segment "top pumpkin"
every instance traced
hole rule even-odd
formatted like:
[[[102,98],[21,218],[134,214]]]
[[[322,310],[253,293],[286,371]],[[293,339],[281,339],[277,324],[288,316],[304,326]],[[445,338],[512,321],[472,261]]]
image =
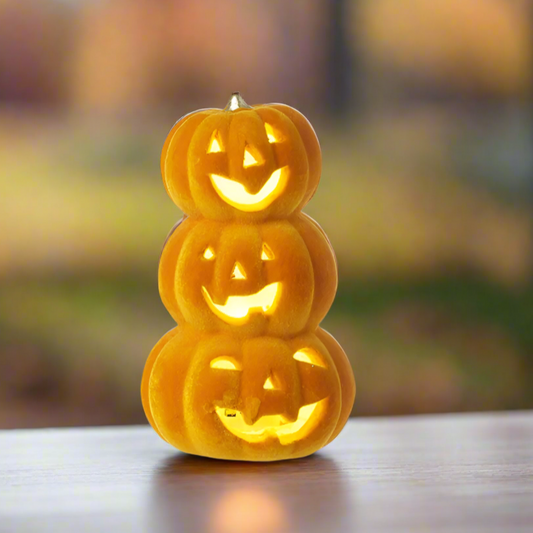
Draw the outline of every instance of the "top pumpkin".
[[[205,109],[188,114],[176,123],[169,134],[163,148],[161,162],[163,180],[168,194],[185,213],[217,220],[236,219],[256,223],[269,218],[283,218],[302,208],[310,199],[318,186],[321,169],[321,155],[319,143],[312,126],[302,114],[290,106],[279,104],[248,106],[238,93],[234,93],[225,109]]]

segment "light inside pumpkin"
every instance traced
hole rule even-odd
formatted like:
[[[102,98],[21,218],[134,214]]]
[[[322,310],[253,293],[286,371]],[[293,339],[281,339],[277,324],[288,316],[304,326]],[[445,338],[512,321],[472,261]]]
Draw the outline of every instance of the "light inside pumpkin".
[[[238,325],[244,324],[248,319],[249,314],[254,311],[261,312],[267,315],[271,315],[274,311],[281,292],[281,283],[275,282],[264,287],[256,293],[242,296],[229,296],[224,305],[215,304],[206,288],[202,286],[204,297],[211,311],[220,318],[229,324]]]
[[[210,260],[214,259],[215,255],[211,247],[207,247],[204,252],[203,257],[208,260]]]
[[[222,152],[222,148],[220,140],[219,141],[217,132],[215,132],[212,137],[209,145],[208,152],[209,153],[217,153]]]
[[[302,348],[293,355],[294,359],[305,363],[318,366],[323,368],[327,368],[321,357],[320,357],[318,353],[310,348]]]
[[[243,167],[246,168],[250,166],[257,165],[259,162],[252,154],[250,150],[247,147],[244,152],[244,156]]]
[[[261,259],[266,261],[273,260],[275,257],[270,247],[265,243],[263,243],[261,257]]]
[[[277,138],[271,125],[267,123],[265,123],[265,129],[268,139],[269,143],[274,143],[279,142],[278,138]]]
[[[210,368],[229,370],[241,370],[240,364],[234,359],[230,357],[220,357],[213,359],[210,363]]]
[[[242,266],[239,262],[235,262],[234,268],[232,272],[231,279],[240,279],[238,280],[246,279],[246,274],[245,276],[244,270]]]
[[[210,174],[211,183],[219,196],[228,204],[242,211],[249,212],[261,211],[267,207],[282,194],[288,181],[289,168],[285,166],[274,171],[258,192],[254,194],[248,192],[243,184],[216,174]]]
[[[260,418],[253,424],[247,424],[241,412],[237,410],[231,410],[231,417],[226,414],[228,410],[222,407],[215,408],[217,414],[225,427],[234,435],[248,442],[260,442],[272,436],[277,437],[282,445],[289,444],[304,437],[308,432],[312,430],[313,421],[320,419],[325,409],[327,402],[327,397],[317,402],[301,407],[296,420],[292,422],[287,422],[282,415],[267,415]]]
[[[274,385],[271,380],[270,377],[268,377],[265,382],[263,386],[263,388],[267,390],[271,390],[275,389]]]

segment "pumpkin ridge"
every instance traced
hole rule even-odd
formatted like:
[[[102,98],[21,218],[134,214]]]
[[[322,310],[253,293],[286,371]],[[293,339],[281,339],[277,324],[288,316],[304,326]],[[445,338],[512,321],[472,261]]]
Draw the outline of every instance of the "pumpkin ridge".
[[[169,158],[175,155],[175,151],[179,149],[182,143],[175,142],[178,136],[183,136],[185,128],[191,128],[191,123],[194,124],[195,133],[208,118],[217,113],[218,110],[213,108],[202,110],[188,114],[182,122],[178,121],[174,128],[176,128],[173,134],[171,129],[171,138],[168,145],[165,157],[165,170],[163,173],[163,181],[168,194],[171,198],[182,210],[185,214],[190,215],[197,211],[190,187],[188,176],[189,175],[188,164],[190,142],[188,143],[186,153],[174,164],[174,168],[168,170]],[[176,174],[176,167],[183,174],[187,177],[187,179],[179,178]],[[169,152],[173,142],[176,145],[173,152]],[[180,203],[179,196],[183,196]]]

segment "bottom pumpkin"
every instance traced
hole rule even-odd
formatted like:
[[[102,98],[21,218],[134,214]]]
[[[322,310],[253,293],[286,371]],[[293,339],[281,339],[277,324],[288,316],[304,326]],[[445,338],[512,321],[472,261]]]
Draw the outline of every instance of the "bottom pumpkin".
[[[146,364],[141,387],[143,406],[148,420],[162,438],[184,452],[220,459],[256,461],[273,461],[310,455],[333,440],[344,426],[349,416],[355,396],[355,383],[349,362],[342,348],[330,334],[320,328],[314,333],[306,333],[290,339],[263,337],[242,340],[225,333],[208,336],[186,325],[176,327],[165,335],[154,348]]]

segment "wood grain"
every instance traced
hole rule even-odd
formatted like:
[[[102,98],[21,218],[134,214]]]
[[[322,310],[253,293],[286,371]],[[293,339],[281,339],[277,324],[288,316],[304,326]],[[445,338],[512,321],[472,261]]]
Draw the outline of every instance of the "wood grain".
[[[533,412],[428,416],[351,420],[339,438],[315,456],[301,460],[269,464],[235,463],[204,459],[180,454],[167,445],[148,427],[119,427],[83,429],[17,430],[0,432],[0,529],[1,533],[90,532],[210,533],[353,532],[533,532]]]

